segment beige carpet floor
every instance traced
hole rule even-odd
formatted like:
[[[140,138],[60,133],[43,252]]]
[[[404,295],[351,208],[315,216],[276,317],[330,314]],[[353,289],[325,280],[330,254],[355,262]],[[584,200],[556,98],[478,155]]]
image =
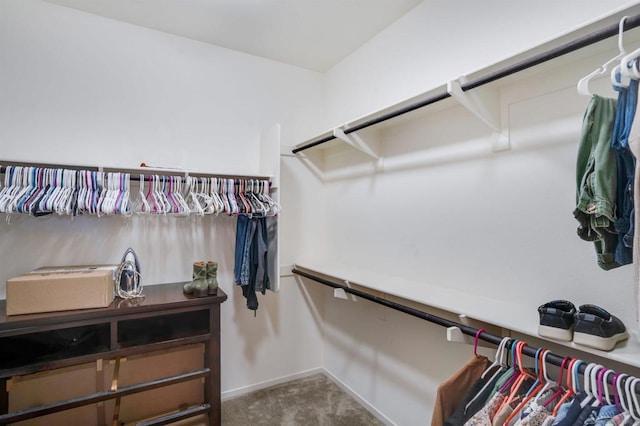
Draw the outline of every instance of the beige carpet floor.
[[[324,426],[375,426],[383,424],[349,395],[323,374],[318,374],[257,391],[222,402],[222,426],[251,426],[255,425],[276,426],[304,425],[309,426],[317,425]]]

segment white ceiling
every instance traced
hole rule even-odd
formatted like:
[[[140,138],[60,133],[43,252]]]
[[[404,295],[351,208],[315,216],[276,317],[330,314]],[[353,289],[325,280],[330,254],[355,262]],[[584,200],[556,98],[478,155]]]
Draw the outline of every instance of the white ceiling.
[[[129,23],[158,30],[317,71],[326,71],[421,2],[423,0],[47,0],[50,2]]]

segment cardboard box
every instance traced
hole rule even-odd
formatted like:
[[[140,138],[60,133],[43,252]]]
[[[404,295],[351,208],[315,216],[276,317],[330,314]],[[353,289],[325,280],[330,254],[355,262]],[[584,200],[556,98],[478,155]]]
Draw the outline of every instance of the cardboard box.
[[[140,421],[162,415],[188,407],[198,406],[204,402],[204,379],[200,378],[122,397],[120,403],[119,418],[120,424],[134,424]],[[187,346],[135,355],[122,360],[119,369],[118,386],[121,387],[171,376],[199,369],[204,368],[204,344],[193,344]],[[115,365],[113,359],[104,365],[104,388],[109,389],[112,383],[113,373]],[[115,400],[105,401],[105,408],[107,425],[111,423]]]
[[[96,392],[97,387],[96,363],[89,363],[12,378],[7,384],[9,409],[12,413],[33,407],[88,395]],[[98,425],[97,410],[96,403],[16,423],[22,426],[78,425]]]
[[[114,298],[115,292],[115,275],[118,265],[88,265],[82,266],[47,267],[40,268],[30,273],[7,279],[6,294],[6,306],[8,315],[35,313],[106,307],[110,305]]]
[[[12,378],[7,385],[10,413],[41,405],[79,397],[111,389],[115,365],[115,360],[101,360],[96,362],[26,375]],[[181,347],[132,356],[121,360],[118,377],[118,387],[126,386],[204,368],[204,344],[193,344]],[[198,406],[204,402],[204,392],[203,379],[196,379],[176,384],[122,397],[120,403],[119,424],[133,425],[141,420],[163,415],[186,407]],[[115,399],[99,403],[91,404],[17,423],[21,426],[78,425],[87,426],[111,425],[114,415]],[[175,424],[187,426],[202,426],[208,424],[208,416],[198,416]]]

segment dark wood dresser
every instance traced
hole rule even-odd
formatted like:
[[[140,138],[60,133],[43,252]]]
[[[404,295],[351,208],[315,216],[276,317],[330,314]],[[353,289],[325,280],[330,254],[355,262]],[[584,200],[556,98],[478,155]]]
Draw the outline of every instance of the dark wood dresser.
[[[164,415],[136,423],[143,425],[167,424],[194,416],[206,414],[211,425],[219,425],[221,421],[220,334],[220,304],[228,298],[220,288],[217,295],[200,298],[184,296],[181,283],[144,286],[144,299],[130,300],[117,299],[107,308],[11,316],[6,316],[6,301],[0,301],[0,424],[3,425],[92,404],[99,404],[111,400],[119,400],[131,395],[179,383],[200,379],[204,384],[204,401],[199,405],[174,409]],[[8,385],[14,378],[88,363],[117,362],[132,356],[183,347],[201,343],[204,347],[204,361],[194,370],[139,383],[117,386],[117,366],[114,373],[115,386],[81,396],[10,412]]]

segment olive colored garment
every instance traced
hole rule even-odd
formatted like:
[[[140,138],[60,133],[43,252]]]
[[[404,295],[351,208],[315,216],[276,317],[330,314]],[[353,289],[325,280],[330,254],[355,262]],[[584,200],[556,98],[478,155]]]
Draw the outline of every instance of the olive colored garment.
[[[596,251],[598,265],[603,269],[607,270],[622,266],[615,261],[614,253],[618,238],[614,223],[617,218],[616,213],[617,171],[616,157],[610,146],[616,112],[616,101],[593,95],[584,116],[576,167],[577,182],[576,207],[573,213],[579,223],[578,235],[582,240],[593,241]]]
[[[474,356],[470,361],[469,361],[438,387],[431,424],[433,426],[443,426],[445,419],[452,415],[467,393],[490,364],[489,360],[485,356]]]

